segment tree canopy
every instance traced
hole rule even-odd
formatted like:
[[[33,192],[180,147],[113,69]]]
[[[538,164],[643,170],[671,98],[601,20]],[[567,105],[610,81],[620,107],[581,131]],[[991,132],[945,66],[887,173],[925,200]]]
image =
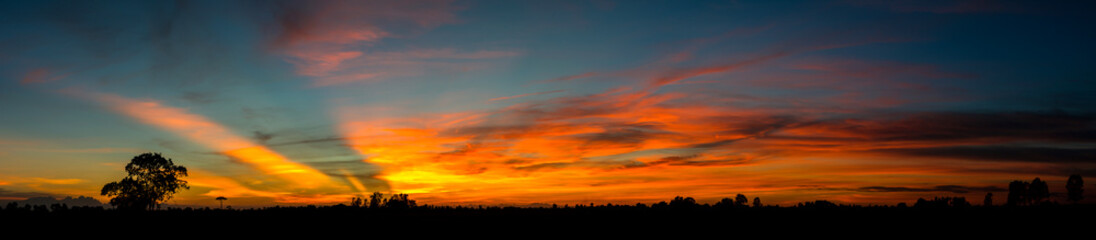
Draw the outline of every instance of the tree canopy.
[[[125,170],[128,175],[121,180],[104,185],[101,191],[101,195],[112,197],[109,203],[119,209],[136,210],[146,210],[154,208],[170,198],[179,188],[190,189],[186,181],[180,178],[187,176],[187,168],[175,165],[171,159],[164,158],[158,153],[143,153],[133,158],[130,163],[126,165]]]
[[[1066,186],[1069,200],[1075,202],[1075,203],[1083,199],[1083,187],[1084,181],[1080,175],[1075,174],[1070,176],[1067,182]]]

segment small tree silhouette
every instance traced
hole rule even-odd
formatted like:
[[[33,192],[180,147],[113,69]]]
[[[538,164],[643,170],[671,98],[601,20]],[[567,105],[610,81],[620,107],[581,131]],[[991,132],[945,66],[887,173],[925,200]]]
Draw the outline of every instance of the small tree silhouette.
[[[1029,183],[1017,180],[1009,183],[1009,192],[1007,200],[1006,205],[1011,206],[1027,205],[1029,201],[1028,188]]]
[[[109,203],[119,209],[132,210],[148,210],[158,206],[169,198],[180,188],[189,189],[188,183],[180,178],[187,176],[187,169],[182,166],[175,166],[171,159],[164,158],[158,153],[145,153],[134,157],[124,170],[129,174],[120,181],[108,183],[102,187],[101,194],[112,198]]]
[[[363,198],[359,197],[352,197],[351,204],[351,206],[356,207],[361,207],[365,204],[362,203],[365,201]]]
[[[734,200],[730,198],[724,198],[722,199],[713,206],[718,207],[726,208],[733,207],[735,206]]]
[[[737,194],[735,200],[736,205],[745,207],[748,203],[748,199],[745,195],[741,194]]]
[[[1083,199],[1083,186],[1084,182],[1081,176],[1077,174],[1072,174],[1067,181],[1066,187],[1067,191],[1068,199],[1075,204]]]
[[[762,205],[759,197],[755,197],[753,201],[753,207],[761,207]]]
[[[668,204],[672,207],[679,208],[689,208],[697,206],[695,199],[691,197],[687,197],[677,196]]]
[[[401,209],[406,209],[416,207],[416,202],[409,199],[408,194],[394,194],[386,201],[384,205],[386,208]]]
[[[227,198],[223,196],[220,196],[216,198],[220,203],[220,208],[224,209],[224,205],[223,203],[225,200],[229,200]]]
[[[378,208],[384,205],[383,202],[384,201],[383,194],[379,192],[374,192],[370,197],[369,207],[372,208]]]
[[[984,203],[983,206],[992,206],[992,200],[993,194],[991,193],[987,193],[984,199]]]
[[[1029,199],[1031,204],[1037,204],[1041,203],[1049,197],[1049,188],[1046,182],[1041,180],[1037,176],[1031,183],[1028,188]]]

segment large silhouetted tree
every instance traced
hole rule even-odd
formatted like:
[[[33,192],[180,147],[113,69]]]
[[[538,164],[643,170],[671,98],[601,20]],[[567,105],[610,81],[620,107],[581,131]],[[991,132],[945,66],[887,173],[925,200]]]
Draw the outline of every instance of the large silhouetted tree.
[[[1072,201],[1075,203],[1079,201],[1083,200],[1083,186],[1084,182],[1081,176],[1077,174],[1073,174],[1075,175],[1071,175],[1067,181],[1066,188],[1067,190],[1068,200]]]
[[[120,181],[108,183],[101,189],[101,195],[112,197],[109,203],[119,209],[132,210],[148,210],[158,206],[162,202],[168,199],[181,188],[190,189],[186,181],[180,178],[187,176],[187,169],[182,166],[176,166],[171,159],[164,158],[158,153],[145,153],[134,157],[126,166],[125,171],[129,174]]]

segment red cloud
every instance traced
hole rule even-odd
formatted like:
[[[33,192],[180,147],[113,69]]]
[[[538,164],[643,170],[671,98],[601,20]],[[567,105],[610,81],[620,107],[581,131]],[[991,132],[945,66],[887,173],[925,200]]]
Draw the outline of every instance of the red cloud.
[[[29,72],[20,80],[20,84],[36,84],[50,82],[62,79],[67,77],[67,74],[61,75],[56,75],[52,73],[46,68],[39,68],[33,70]]]

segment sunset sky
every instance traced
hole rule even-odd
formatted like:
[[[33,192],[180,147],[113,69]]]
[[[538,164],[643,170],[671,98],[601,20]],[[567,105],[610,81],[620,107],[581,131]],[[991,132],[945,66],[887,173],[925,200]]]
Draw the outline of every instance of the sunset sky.
[[[1086,177],[1086,201],[1096,201],[1096,80],[1096,8],[1075,2],[953,1],[550,1],[5,1],[0,8],[0,201],[40,196],[92,196],[106,203],[101,187],[124,176],[123,166],[135,155],[155,151],[188,168],[190,189],[178,193],[168,204],[214,206],[221,195],[233,206],[258,206],[347,203],[351,197],[377,192],[407,193],[421,204],[451,205],[560,203],[651,203],[688,195],[705,204],[738,194],[783,206],[820,199],[853,204],[892,204],[937,196],[962,196],[979,206],[988,191],[1002,205],[1010,180],[1048,180],[1051,192],[1063,194],[1070,173]]]

